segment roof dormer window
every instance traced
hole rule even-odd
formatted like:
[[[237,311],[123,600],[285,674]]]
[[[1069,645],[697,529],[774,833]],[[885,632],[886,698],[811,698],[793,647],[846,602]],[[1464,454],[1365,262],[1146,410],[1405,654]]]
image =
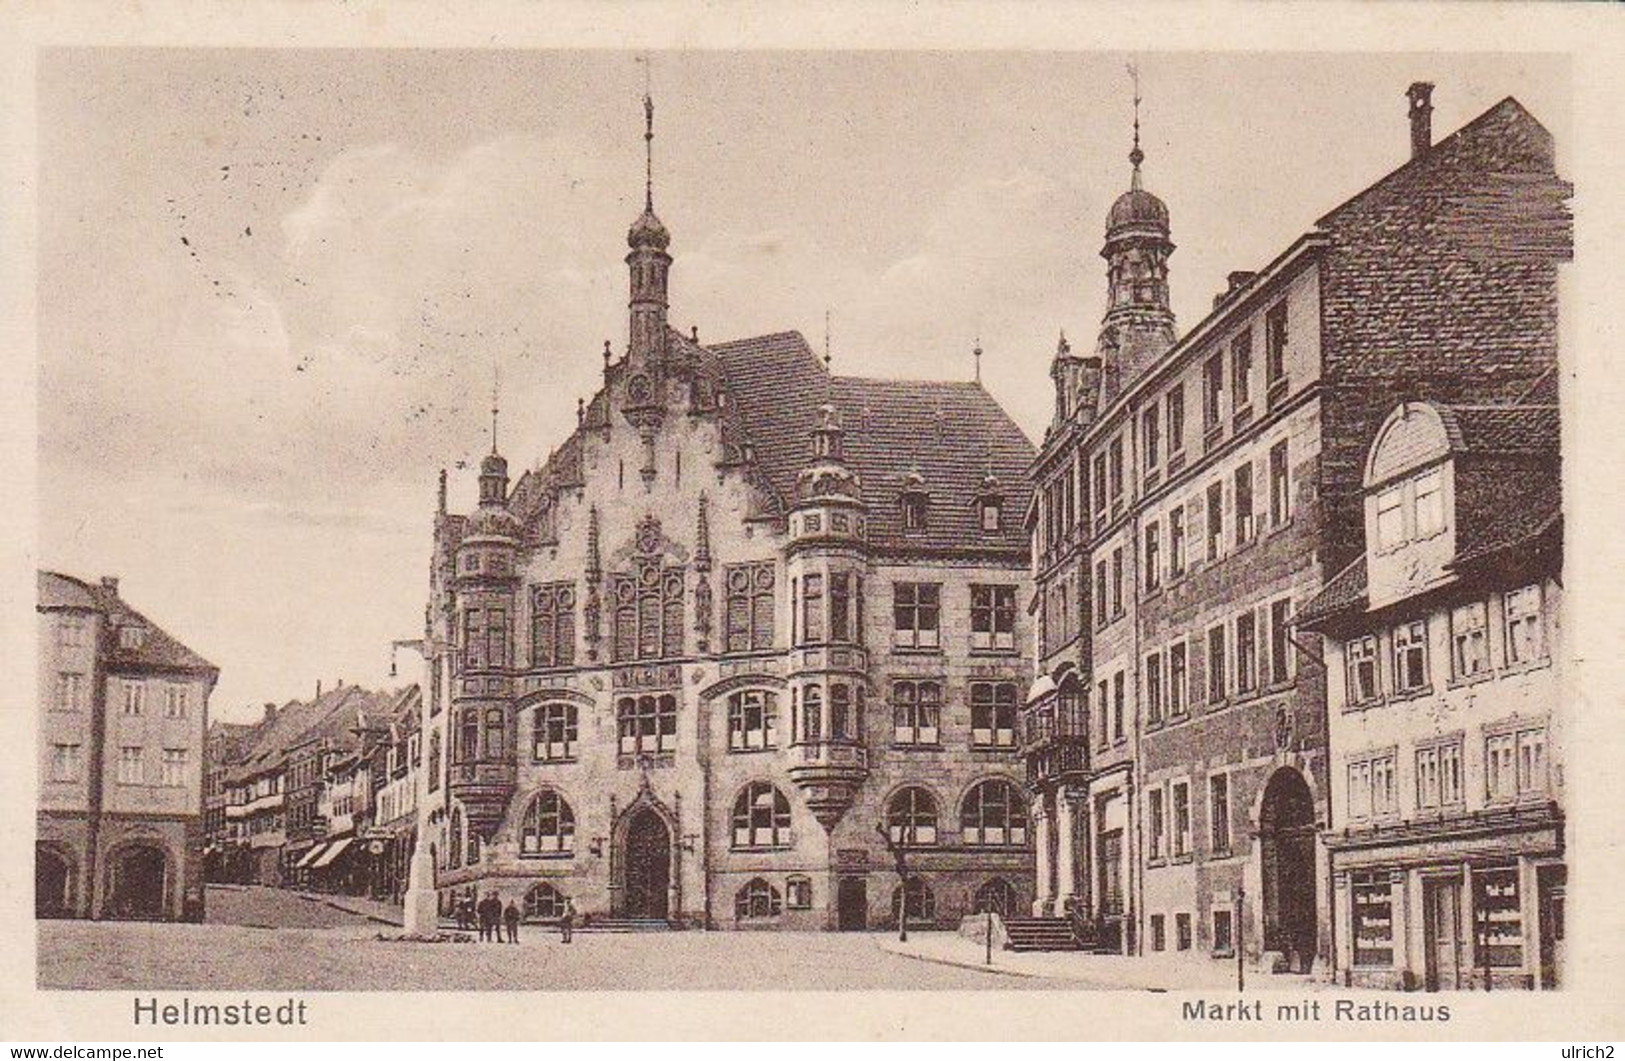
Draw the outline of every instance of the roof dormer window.
[[[999,498],[984,498],[979,502],[981,530],[985,533],[998,533],[1002,528],[1002,504]]]
[[[927,497],[923,492],[912,491],[902,495],[901,504],[904,531],[924,531],[927,526]]]
[[[133,624],[120,627],[119,640],[121,649],[131,651],[140,649],[144,641],[144,631],[142,627]]]

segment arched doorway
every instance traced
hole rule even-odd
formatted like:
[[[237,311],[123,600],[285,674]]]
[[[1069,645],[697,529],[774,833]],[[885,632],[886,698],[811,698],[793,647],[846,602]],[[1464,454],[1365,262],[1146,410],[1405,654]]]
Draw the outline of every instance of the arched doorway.
[[[1317,928],[1315,866],[1315,815],[1313,798],[1301,772],[1289,767],[1277,770],[1267,784],[1260,812],[1261,865],[1263,886],[1263,950],[1284,954],[1292,971],[1308,972],[1315,955]]]
[[[115,918],[157,920],[163,918],[166,910],[167,858],[161,847],[143,843],[122,848],[114,854],[110,864],[105,916]]]
[[[1016,915],[1017,901],[1014,885],[1002,878],[993,878],[981,886],[975,896],[975,913],[996,913],[1002,918],[1009,918]]]
[[[36,844],[36,918],[56,918],[73,916],[73,874],[68,860],[61,851],[49,845]]]
[[[672,840],[670,831],[661,816],[648,806],[636,811],[627,827],[625,843],[626,873],[624,899],[624,916],[639,918],[666,919],[669,914],[669,895]]]

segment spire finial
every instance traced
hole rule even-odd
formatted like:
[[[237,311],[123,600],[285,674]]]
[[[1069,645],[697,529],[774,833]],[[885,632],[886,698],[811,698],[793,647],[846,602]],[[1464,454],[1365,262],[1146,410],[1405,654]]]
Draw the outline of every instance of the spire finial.
[[[1145,155],[1140,146],[1140,108],[1141,98],[1138,67],[1135,63],[1128,63],[1127,69],[1133,83],[1133,100],[1134,110],[1133,133],[1133,145],[1129,158],[1133,167],[1131,185],[1134,190],[1139,190],[1141,186],[1140,167]]]
[[[645,72],[645,93],[643,98],[646,121],[645,139],[646,143],[646,210],[652,211],[652,150],[654,107],[652,100],[652,83],[651,64],[648,55],[638,57],[638,61],[643,64]]]
[[[824,346],[823,361],[827,373],[830,369],[831,365],[831,333],[830,329],[831,313],[827,307],[824,318]]]
[[[973,350],[975,382],[979,385],[981,384],[981,366],[983,351],[979,336],[977,336]]]
[[[499,364],[493,361],[493,379],[491,417],[491,451],[494,456],[498,451],[498,427],[500,388],[500,371]]]

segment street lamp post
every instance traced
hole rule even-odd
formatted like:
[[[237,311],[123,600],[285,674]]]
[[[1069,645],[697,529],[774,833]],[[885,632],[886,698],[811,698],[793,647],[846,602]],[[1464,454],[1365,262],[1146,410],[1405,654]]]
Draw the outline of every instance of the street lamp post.
[[[1236,894],[1234,920],[1234,944],[1236,953],[1238,994],[1244,992],[1245,982],[1244,960],[1245,956],[1243,926],[1243,918],[1245,891],[1244,886],[1238,885]]]
[[[895,864],[895,868],[900,880],[898,910],[898,941],[907,943],[907,885],[908,881],[904,853],[906,842],[912,838],[913,823],[909,822],[901,826],[899,839],[894,843],[886,823],[884,821],[876,823],[876,831],[880,834],[887,849],[892,854]]]

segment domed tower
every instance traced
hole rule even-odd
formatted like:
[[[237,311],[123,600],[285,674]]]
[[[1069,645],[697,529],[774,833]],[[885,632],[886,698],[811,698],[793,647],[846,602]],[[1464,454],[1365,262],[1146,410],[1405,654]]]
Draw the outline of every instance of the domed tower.
[[[516,782],[515,721],[512,706],[512,670],[521,525],[508,506],[508,464],[496,450],[493,438],[493,451],[482,460],[479,481],[480,501],[458,546],[454,578],[456,650],[452,690],[450,795],[461,805],[469,830],[488,841],[502,821]]]
[[[1169,303],[1168,260],[1173,251],[1168,206],[1142,186],[1141,166],[1145,157],[1139,143],[1139,97],[1136,89],[1133,147],[1129,156],[1132,167],[1130,190],[1118,197],[1108,212],[1105,243],[1100,253],[1108,264],[1108,303],[1096,349],[1104,369],[1103,401],[1108,402],[1175,344],[1175,320]]]
[[[791,699],[790,775],[817,819],[829,830],[841,818],[868,772],[864,733],[867,661],[863,643],[863,580],[867,565],[865,538],[866,511],[860,479],[846,463],[843,450],[844,432],[833,404],[820,407],[810,435],[810,461],[798,476],[795,500],[789,514],[787,573],[792,587],[792,648],[788,673]]]
[[[644,97],[646,121],[646,194],[644,210],[628,230],[629,252],[626,257],[630,278],[629,382],[628,405],[638,406],[657,401],[667,345],[668,285],[671,257],[667,252],[670,242],[670,233],[654,212],[652,200],[652,163],[653,109],[652,96]]]

